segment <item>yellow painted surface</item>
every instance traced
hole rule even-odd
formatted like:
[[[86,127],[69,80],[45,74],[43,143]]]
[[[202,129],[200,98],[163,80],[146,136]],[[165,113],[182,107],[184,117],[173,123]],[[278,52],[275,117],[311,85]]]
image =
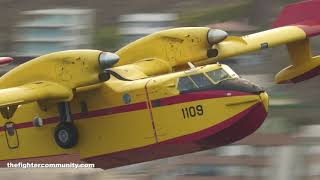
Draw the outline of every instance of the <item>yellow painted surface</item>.
[[[260,96],[262,102],[267,113],[269,110],[269,98],[267,93],[265,92],[263,93],[261,93]]]
[[[200,62],[197,64],[204,64],[213,63],[224,60],[224,59],[229,57],[236,56],[254,51],[260,50],[266,48],[271,48],[279,45],[283,45],[294,42],[306,39],[306,35],[303,30],[295,26],[287,26],[283,27],[277,28],[240,37],[234,36],[230,36],[222,42],[211,47],[217,49],[219,53],[217,57],[211,58]],[[267,47],[261,47],[265,45]]]
[[[317,57],[313,57],[305,62],[305,63],[297,65],[293,65],[289,66],[288,67],[283,69],[278,73],[276,74],[275,78],[275,82],[277,83],[281,82],[288,81],[298,76],[302,75],[319,66],[320,66],[320,56],[315,56]]]
[[[284,69],[276,75],[275,80],[277,83],[289,80],[305,73],[319,65],[315,57],[312,59],[308,40],[305,32],[300,28],[296,26],[286,26],[239,37],[237,36],[229,36],[223,41],[211,47],[207,41],[207,36],[208,28],[177,28],[158,32],[145,37],[129,44],[116,52],[121,57],[121,61],[117,65],[122,70],[122,74],[126,74],[133,79],[144,78],[148,76],[170,73],[176,69],[186,68],[187,62],[192,62],[198,65],[210,64],[225,60],[227,58],[251,52],[274,47],[281,45],[287,45],[292,65]],[[218,53],[217,57],[207,58],[207,50],[211,48],[216,49]],[[134,72],[134,70],[138,71],[133,74],[129,74],[124,72]]]
[[[221,98],[202,100],[161,107],[155,108],[152,110],[154,117],[159,141],[162,141],[172,139],[172,137],[177,137],[188,134],[197,132],[206,129],[211,126],[216,125],[228,119],[250,107],[260,101],[258,96],[254,95],[252,96],[241,96],[237,97]],[[191,106],[195,107],[199,105],[203,107],[204,114],[202,116],[198,116],[191,118],[183,118],[182,109],[191,107]],[[235,106],[227,106],[228,103],[239,100],[244,101],[250,100],[254,100],[252,102],[239,105]]]
[[[23,89],[28,84],[41,81],[50,83],[55,83],[64,88],[73,95],[64,92],[56,86],[52,86],[56,93],[42,95],[47,98],[44,102],[40,97],[41,93],[48,92],[40,90],[36,85],[26,104],[20,103],[15,104],[12,99],[7,101],[13,105],[21,104],[10,119],[5,119],[0,115],[0,127],[9,121],[16,124],[29,123],[36,117],[40,117],[44,119],[58,116],[56,102],[70,100],[70,96],[74,98],[70,101],[72,114],[81,112],[81,102],[86,102],[89,112],[126,105],[122,97],[127,94],[131,99],[130,104],[139,103],[145,103],[148,99],[146,95],[146,86],[151,100],[179,95],[177,89],[177,78],[179,77],[220,68],[217,64],[200,67],[186,71],[172,73],[176,67],[183,66],[188,62],[195,62],[207,60],[207,50],[211,48],[207,41],[207,35],[209,28],[177,28],[156,33],[134,42],[116,52],[122,58],[111,70],[128,79],[136,79],[132,81],[125,81],[119,80],[112,76],[107,82],[101,82],[98,77],[101,72],[98,61],[101,51],[93,50],[81,50],[65,51],[42,56],[20,66],[0,78],[0,92],[7,88],[19,87]],[[79,142],[74,148],[66,150],[59,147],[53,139],[54,130],[57,124],[49,124],[39,128],[33,127],[18,129],[19,147],[15,149],[9,149],[4,130],[0,132],[0,160],[55,155],[69,153],[80,153],[82,158],[123,151],[156,143],[156,139],[150,115],[152,111],[159,142],[196,132],[217,124],[235,115],[257,103],[262,101],[259,95],[228,97],[202,100],[154,108],[147,108],[135,111],[87,118],[76,120],[75,124],[79,132]],[[257,49],[261,43],[268,42],[271,47],[282,43],[286,43],[305,38],[305,34],[295,27],[289,27],[278,30],[276,34],[284,35],[289,32],[293,34],[292,38],[277,40],[272,31],[241,38],[228,38],[220,44],[219,51],[224,52],[220,57],[226,57]],[[189,119],[182,119],[181,108],[202,105],[205,114],[201,117],[196,117]],[[16,143],[13,138],[8,141],[14,145]],[[57,96],[63,94],[68,96]],[[51,96],[55,98],[48,99]]]
[[[59,147],[55,142],[53,137],[54,129],[57,124],[45,125],[39,128],[34,127],[19,129],[17,130],[20,143],[18,149],[9,149],[6,141],[4,131],[0,132],[0,160],[33,157],[70,153],[80,153],[81,157],[84,158],[121,151],[144,146],[156,143],[156,141],[148,108],[137,111],[108,115],[76,120],[75,123],[79,131],[79,142],[74,148],[66,150]],[[162,141],[185,135],[205,129],[235,115],[256,103],[261,101],[258,95],[249,95],[251,96],[229,97],[203,100],[160,107],[152,109],[154,120],[159,141]],[[108,81],[98,86],[91,89],[89,93],[85,91],[77,93],[71,102],[71,110],[73,114],[80,112],[80,102],[86,102],[89,111],[121,106],[124,105],[123,98],[123,94],[129,94],[131,98],[130,104],[146,102],[145,84],[148,83],[148,92],[150,92],[150,100],[179,95],[176,89],[177,78],[181,76],[207,71],[220,68],[220,65],[209,65],[190,71],[173,73],[161,76],[133,81],[120,81],[113,77]],[[34,117],[38,116],[44,119],[57,116],[57,108],[55,104],[47,103],[40,105],[36,102],[24,104],[20,106],[10,121],[17,124],[31,122]],[[197,117],[190,119],[182,119],[181,108],[191,106],[195,106],[199,104],[203,105],[205,115],[201,117]],[[250,101],[250,103],[245,103],[235,106],[229,107],[225,104],[241,101]],[[8,121],[0,117],[0,122],[1,126]]]
[[[73,94],[71,90],[64,87],[59,84],[50,82],[42,81],[38,81],[40,82],[36,82],[27,84],[20,86],[9,88],[4,89],[0,89],[0,93],[2,97],[1,99],[0,97],[0,107],[4,107],[10,105],[14,105],[23,104],[31,102],[38,101],[45,99],[47,100],[62,101],[68,101],[72,100],[73,96]]]
[[[299,76],[304,74],[317,67],[320,66],[320,57],[318,56],[312,57],[312,53],[311,51],[309,39],[305,39],[307,40],[302,40],[290,43],[287,46],[291,61],[292,61],[292,65],[289,66],[283,69],[278,73],[276,74],[275,78],[275,82],[277,83],[289,81]]]
[[[207,51],[210,47],[207,40],[207,34],[210,28],[200,27],[187,27],[185,28],[176,28],[162,31],[155,33],[133,42],[125,46],[115,53],[120,56],[121,59],[117,65],[118,66],[134,63],[138,61],[147,61],[151,59],[156,59],[163,60],[164,65],[162,65],[163,69],[160,70],[156,63],[149,67],[144,70],[148,71],[151,69],[155,68],[154,73],[162,71],[168,73],[167,62],[170,66],[170,68],[185,64],[189,61],[193,62],[207,59]]]
[[[100,71],[99,66],[98,58],[101,52],[102,51],[96,50],[72,50],[68,51],[64,51],[53,53],[38,57],[33,60],[29,61],[10,71],[0,78],[0,89],[19,86],[26,84],[40,81],[44,81],[55,82],[59,84],[72,89],[73,88],[91,85],[99,82],[98,75]]]

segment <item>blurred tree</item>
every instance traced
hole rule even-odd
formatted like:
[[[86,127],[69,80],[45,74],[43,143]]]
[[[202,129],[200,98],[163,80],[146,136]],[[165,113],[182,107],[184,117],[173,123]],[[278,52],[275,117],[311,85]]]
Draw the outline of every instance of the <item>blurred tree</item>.
[[[249,19],[249,23],[256,26],[263,25],[267,23],[269,24],[270,17],[271,17],[273,13],[272,8],[273,3],[271,1],[261,0],[256,0],[252,2],[252,7],[250,10],[249,15],[250,13]]]
[[[246,19],[249,15],[249,13],[252,8],[252,4],[253,0],[242,0],[244,1],[240,1],[221,5],[217,6],[209,6],[205,8],[192,10],[186,10],[179,15],[178,25],[183,26],[202,26],[213,23],[221,22],[225,21],[230,20],[240,19],[245,17]]]
[[[111,52],[117,50],[119,41],[120,41],[120,36],[118,33],[118,27],[114,25],[111,25],[111,26],[99,28],[96,33],[94,43],[95,48],[100,50],[109,51]]]

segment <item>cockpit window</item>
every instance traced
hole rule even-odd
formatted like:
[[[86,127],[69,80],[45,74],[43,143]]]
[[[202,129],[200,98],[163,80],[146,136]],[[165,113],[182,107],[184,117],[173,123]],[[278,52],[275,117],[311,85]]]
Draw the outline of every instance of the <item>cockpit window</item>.
[[[212,83],[205,75],[201,73],[202,74],[191,75],[190,77],[196,84],[199,88],[207,87],[211,85],[212,85]]]
[[[189,77],[183,77],[179,78],[178,86],[178,90],[182,92],[187,91],[194,89],[196,89],[197,88],[194,83],[193,83]]]
[[[231,79],[232,77],[225,71],[221,68],[220,69],[212,70],[214,71],[207,72],[207,75],[215,82],[220,82],[227,79]]]

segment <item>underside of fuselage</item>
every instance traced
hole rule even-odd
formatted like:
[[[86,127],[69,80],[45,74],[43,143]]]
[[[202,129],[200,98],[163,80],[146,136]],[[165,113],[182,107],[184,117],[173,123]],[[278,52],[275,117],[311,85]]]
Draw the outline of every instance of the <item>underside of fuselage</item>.
[[[229,144],[239,140],[251,134],[260,127],[267,115],[265,108],[263,103],[257,103],[244,111],[232,117],[217,125],[208,128],[201,131],[158,143],[146,146],[123,151],[107,154],[97,156],[84,159],[83,160],[89,163],[94,163],[98,167],[106,169],[153,160],[169,157],[181,155],[194,152],[201,151]]]

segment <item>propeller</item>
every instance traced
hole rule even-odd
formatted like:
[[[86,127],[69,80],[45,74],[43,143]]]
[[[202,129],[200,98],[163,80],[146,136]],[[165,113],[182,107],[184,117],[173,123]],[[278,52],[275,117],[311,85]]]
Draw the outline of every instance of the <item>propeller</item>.
[[[110,68],[118,62],[120,58],[117,54],[112,53],[108,52],[102,52],[99,57],[99,63],[100,67],[102,70]]]
[[[228,33],[222,30],[218,29],[210,29],[208,32],[208,41],[210,45],[218,44],[219,43],[226,39],[228,37]]]

